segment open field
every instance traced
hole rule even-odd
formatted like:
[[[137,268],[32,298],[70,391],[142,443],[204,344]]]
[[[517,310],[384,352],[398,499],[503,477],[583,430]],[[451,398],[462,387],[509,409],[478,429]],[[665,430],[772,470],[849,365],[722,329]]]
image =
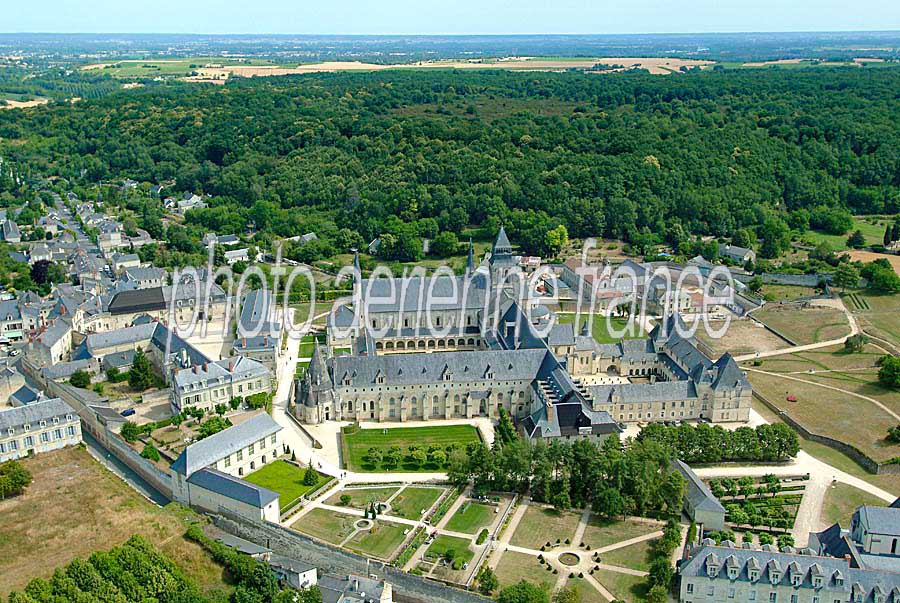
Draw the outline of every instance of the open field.
[[[365,555],[388,560],[402,543],[405,536],[404,532],[406,528],[398,524],[382,521],[377,521],[374,528],[369,531],[363,531],[358,533],[345,544],[347,548]]]
[[[478,429],[469,425],[448,425],[446,426],[403,428],[346,430],[341,436],[343,445],[345,466],[352,471],[374,472],[380,469],[365,459],[369,449],[374,448],[386,453],[393,447],[398,447],[404,456],[404,461],[399,465],[403,471],[432,471],[438,468],[428,465],[418,466],[405,461],[409,446],[417,446],[426,451],[432,445],[444,448],[455,446],[465,449],[468,444],[480,441]]]
[[[855,487],[839,483],[830,487],[826,494],[821,520],[825,525],[829,526],[835,523],[839,523],[844,527],[849,528],[851,517],[856,508],[863,505],[878,506],[885,506],[882,500]]]
[[[551,586],[555,583],[556,577],[551,572],[547,572],[544,566],[539,563],[536,557],[518,552],[507,551],[502,556],[494,572],[502,586],[508,586],[524,580],[538,586],[546,583]]]
[[[284,460],[276,460],[243,478],[252,483],[277,492],[280,496],[280,505],[283,510],[303,495],[326,484],[331,478],[318,473],[317,483],[313,486],[308,486],[303,483],[306,471]]]
[[[16,100],[8,98],[0,99],[5,102],[0,103],[0,109],[19,109],[40,106],[49,103],[49,99],[45,98],[39,98],[26,101]]]
[[[882,338],[894,346],[900,346],[900,295],[893,295],[877,294],[861,290],[843,295],[844,302],[854,314],[862,330],[874,337]]]
[[[812,432],[833,437],[856,447],[877,461],[884,461],[900,455],[900,446],[890,444],[884,440],[889,428],[897,424],[897,420],[870,401],[849,396],[844,393],[810,384],[786,379],[778,376],[749,371],[748,377],[755,390],[779,406]],[[796,402],[786,401],[787,395],[796,397]],[[797,377],[807,379],[807,375]]]
[[[757,367],[750,363],[744,363],[748,367],[778,373],[802,373],[795,376],[806,379],[817,371],[855,371],[875,367],[876,360],[884,353],[870,344],[866,346],[862,352],[850,353],[845,352],[843,345],[831,346],[823,348],[788,354],[762,359]]]
[[[626,319],[615,317],[610,318],[604,315],[593,314],[591,326],[594,339],[600,343],[612,343],[624,339],[634,339],[647,336],[636,322],[629,325]],[[556,315],[560,324],[570,324],[574,322],[576,317],[576,313],[560,313]],[[580,322],[575,326],[576,334],[580,332],[584,322],[588,317],[586,314],[578,317]],[[622,331],[626,331],[624,337],[616,337],[612,334],[611,330]]]
[[[834,308],[818,306],[801,307],[797,304],[775,305],[765,306],[753,314],[756,318],[785,336],[801,345],[836,339],[850,333],[850,328],[844,313]]]
[[[565,512],[559,513],[552,509],[546,509],[533,505],[527,509],[510,541],[512,545],[535,549],[539,549],[548,542],[555,544],[558,540],[562,542],[573,537],[579,522],[580,514],[572,512]]]
[[[197,545],[183,539],[189,520],[195,518],[192,512],[174,503],[162,509],[147,501],[93,459],[84,449],[72,448],[38,455],[23,461],[23,465],[32,473],[34,481],[22,496],[0,501],[0,596],[22,587],[33,578],[50,576],[57,567],[65,566],[76,557],[86,557],[96,550],[104,550],[121,544],[134,534],[142,535],[180,566],[206,590],[225,588],[222,569]]]
[[[695,337],[709,348],[717,356],[727,352],[737,355],[749,354],[757,351],[764,352],[783,348],[788,346],[789,344],[754,321],[747,319],[733,319],[724,335],[720,338],[714,339],[701,324],[696,333]],[[720,330],[724,327],[724,321],[710,321],[709,330],[714,332]]]
[[[362,509],[368,506],[373,502],[384,502],[400,489],[396,487],[383,487],[381,488],[354,488],[342,490],[329,498],[325,503],[333,506],[345,506],[349,508]],[[340,500],[342,496],[350,496],[350,503],[343,505]]]
[[[764,284],[759,292],[767,302],[792,301],[804,297],[814,296],[817,292],[815,288],[809,287],[774,284]]]
[[[801,239],[806,243],[814,246],[826,241],[834,251],[848,250],[847,240],[850,235],[858,229],[862,232],[868,245],[882,245],[886,224],[893,224],[893,217],[887,217],[883,218],[875,217],[856,216],[851,230],[845,235],[833,235],[818,231],[812,230],[805,232]]]
[[[401,492],[391,503],[391,514],[408,519],[417,519],[421,518],[424,512],[430,509],[440,496],[443,491],[441,488],[421,487],[408,487]]]
[[[479,503],[472,501],[466,501],[450,519],[446,525],[447,530],[469,534],[475,534],[492,523],[494,514],[495,507],[491,505]]]
[[[636,576],[603,570],[594,573],[593,577],[602,584],[620,601],[624,601],[627,603],[640,603],[645,601],[645,596],[648,589],[646,579]]]
[[[624,521],[614,520],[605,520],[593,515],[586,528],[582,541],[593,549],[601,548],[614,543],[651,533],[658,530],[658,527],[629,518]]]
[[[617,549],[601,554],[601,562],[606,564],[638,570],[645,571],[649,571],[649,555],[653,540],[641,542]]]
[[[431,559],[437,559],[445,557],[449,551],[452,551],[451,555],[453,559],[454,568],[459,569],[463,564],[471,561],[474,556],[474,552],[469,549],[470,541],[461,538],[445,535],[439,535],[434,540],[425,553],[425,557]]]
[[[335,545],[339,544],[354,531],[354,524],[360,518],[340,513],[336,513],[326,509],[316,508],[309,512],[293,525],[293,529],[318,539]]]

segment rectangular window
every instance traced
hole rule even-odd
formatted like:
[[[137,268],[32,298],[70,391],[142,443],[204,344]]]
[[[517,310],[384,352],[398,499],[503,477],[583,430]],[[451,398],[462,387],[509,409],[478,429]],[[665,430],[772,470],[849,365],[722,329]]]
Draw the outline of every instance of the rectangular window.
[[[76,435],[75,427],[74,426],[70,426],[67,428],[67,432],[68,436],[73,437]]]
[[[55,429],[54,432],[54,438],[57,439],[62,439],[62,430],[60,429]]]
[[[777,603],[777,593],[775,592],[770,592],[769,601],[771,603]]]
[[[249,455],[253,455],[255,450],[255,447],[253,443],[251,443],[248,447],[248,453]]]
[[[236,454],[236,460],[238,461],[242,461],[243,459],[243,450],[238,450]]]
[[[689,594],[693,594],[694,590],[694,584],[692,583],[688,583],[687,585],[686,592]]]
[[[271,446],[276,444],[276,435],[273,434],[270,439]]]
[[[25,446],[28,447],[32,447],[34,444],[33,437],[28,435],[25,439]]]
[[[49,433],[47,432],[42,432],[40,435],[40,441],[43,443],[48,443],[49,441]]]
[[[230,455],[226,457],[225,456],[224,463],[225,468],[227,468],[231,466],[231,459]]]

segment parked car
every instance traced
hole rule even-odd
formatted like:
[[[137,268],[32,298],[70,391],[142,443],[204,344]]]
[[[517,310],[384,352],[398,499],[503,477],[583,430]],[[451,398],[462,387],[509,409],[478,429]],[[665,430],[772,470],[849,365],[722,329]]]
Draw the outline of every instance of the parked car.
[[[135,410],[134,408],[129,408],[122,411],[121,411],[120,415],[124,417],[128,417],[134,415],[136,411]]]

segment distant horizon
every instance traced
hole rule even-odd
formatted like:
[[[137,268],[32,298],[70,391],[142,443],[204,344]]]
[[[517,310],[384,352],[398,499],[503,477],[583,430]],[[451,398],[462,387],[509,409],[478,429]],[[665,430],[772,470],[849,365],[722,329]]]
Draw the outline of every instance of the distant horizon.
[[[293,33],[275,32],[254,32],[250,33],[232,32],[155,31],[151,32],[121,31],[0,31],[0,36],[42,36],[147,36],[262,37],[354,37],[372,38],[383,37],[389,38],[444,37],[460,38],[479,37],[509,38],[514,37],[592,37],[643,36],[699,36],[764,35],[819,34],[900,34],[900,25],[896,28],[882,29],[852,29],[790,30],[702,31],[649,31],[594,33],[543,33],[539,32],[521,33],[320,33],[298,32]]]
[[[376,4],[366,0],[343,0],[324,4],[283,0],[258,0],[251,5],[223,0],[160,0],[123,3],[118,0],[84,0],[76,4],[68,0],[46,0],[40,4],[14,3],[4,7],[4,25],[11,33],[110,34],[255,35],[447,36],[456,35],[661,35],[687,34],[879,32],[900,30],[900,8],[894,0],[858,0],[850,6],[843,0],[797,0],[788,4],[780,0],[759,0],[751,4],[724,3],[719,0],[635,0],[625,3],[597,0],[459,0],[452,4],[409,0],[382,0]]]

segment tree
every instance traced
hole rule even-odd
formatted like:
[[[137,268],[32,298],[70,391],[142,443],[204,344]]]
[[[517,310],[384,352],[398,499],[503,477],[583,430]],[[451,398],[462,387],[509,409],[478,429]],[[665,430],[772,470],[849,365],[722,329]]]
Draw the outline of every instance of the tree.
[[[579,591],[574,587],[567,586],[562,588],[553,595],[553,603],[581,603],[582,599]]]
[[[304,485],[309,486],[314,486],[318,483],[319,477],[318,473],[312,467],[308,467],[305,472],[303,482]]]
[[[892,226],[889,224],[886,226],[883,238],[883,247],[889,247],[892,241]]]
[[[564,225],[558,225],[558,226],[548,231],[546,237],[545,248],[550,255],[558,255],[562,249],[569,241],[568,231]]]
[[[90,387],[91,381],[91,377],[89,373],[83,370],[79,369],[74,372],[70,377],[69,382],[72,386],[84,389]]]
[[[485,564],[480,571],[477,578],[479,592],[484,595],[489,596],[499,588],[499,582],[493,570],[486,564]]]
[[[130,421],[125,421],[121,427],[120,434],[126,442],[133,443],[137,440],[141,432],[140,428],[134,423]]]
[[[455,233],[448,231],[443,231],[438,234],[431,243],[431,252],[435,255],[442,257],[448,257],[456,254],[459,248],[459,240]]]
[[[369,448],[364,458],[369,463],[377,467],[377,466],[381,464],[383,459],[383,454],[380,448],[371,447],[373,448]]]
[[[868,277],[869,281],[868,287],[873,290],[884,293],[895,293],[900,292],[900,278],[894,270],[881,267],[872,270]]]
[[[869,339],[864,333],[859,333],[849,337],[845,340],[844,349],[849,353],[857,353],[862,352],[869,341]]]
[[[547,591],[523,580],[516,584],[505,588],[500,591],[497,599],[498,603],[549,603],[549,597]]]
[[[848,247],[855,248],[861,248],[866,246],[866,240],[864,235],[861,230],[856,230],[848,237],[847,242]]]
[[[18,462],[14,460],[0,463],[0,500],[23,493],[25,489],[32,483],[32,474]]]
[[[424,465],[427,460],[427,456],[426,452],[420,449],[417,449],[411,452],[410,457],[411,461],[418,467]]]
[[[893,388],[900,388],[900,357],[888,355],[883,357],[879,360],[880,366],[878,374],[879,382],[886,387]]]
[[[161,457],[160,453],[155,446],[151,443],[147,443],[143,449],[141,453],[142,457],[150,460],[156,462],[160,461]]]
[[[505,445],[517,439],[518,436],[508,412],[502,405],[499,409],[499,413],[498,424],[496,430],[496,434],[501,444]]]
[[[666,587],[659,585],[653,585],[646,595],[646,603],[667,603],[669,599],[668,594],[668,590]]]
[[[143,350],[138,349],[133,357],[132,366],[129,372],[128,380],[131,387],[136,390],[142,391],[149,388],[154,384],[155,380],[151,364]]]
[[[844,289],[856,287],[859,282],[860,274],[859,270],[852,264],[848,262],[842,262],[837,268],[833,277],[833,284]]]
[[[658,585],[668,589],[674,576],[674,570],[668,557],[660,556],[652,561],[649,571],[649,580],[652,585]]]

